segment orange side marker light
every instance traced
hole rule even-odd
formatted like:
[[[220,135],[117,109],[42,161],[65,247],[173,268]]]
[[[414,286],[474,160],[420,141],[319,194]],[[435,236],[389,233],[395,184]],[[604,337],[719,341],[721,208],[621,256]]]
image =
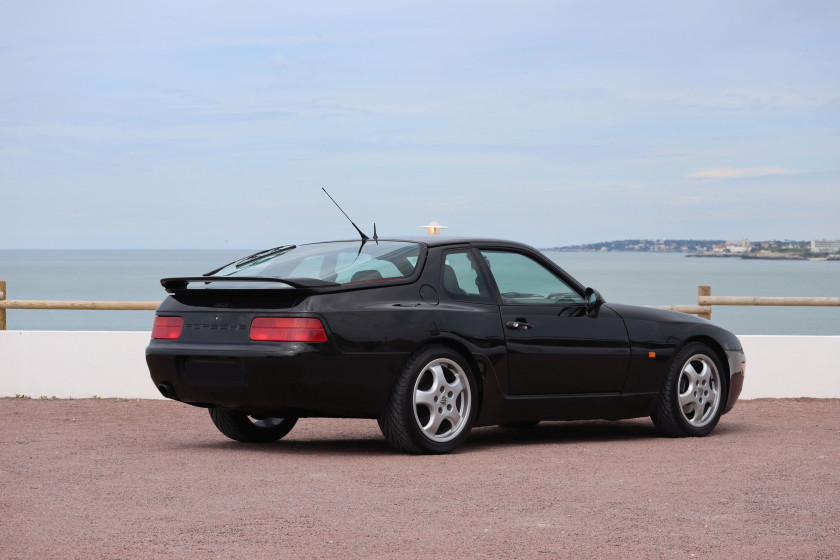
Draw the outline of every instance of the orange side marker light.
[[[649,352],[648,355],[649,358],[654,358],[656,357],[656,353],[654,352]]]

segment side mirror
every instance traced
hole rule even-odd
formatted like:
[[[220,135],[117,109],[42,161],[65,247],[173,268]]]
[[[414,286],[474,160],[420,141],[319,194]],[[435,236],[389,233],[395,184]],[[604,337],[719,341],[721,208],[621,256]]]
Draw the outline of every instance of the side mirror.
[[[600,306],[604,303],[604,299],[598,291],[590,287],[586,287],[584,296],[588,315],[593,316],[597,315]]]

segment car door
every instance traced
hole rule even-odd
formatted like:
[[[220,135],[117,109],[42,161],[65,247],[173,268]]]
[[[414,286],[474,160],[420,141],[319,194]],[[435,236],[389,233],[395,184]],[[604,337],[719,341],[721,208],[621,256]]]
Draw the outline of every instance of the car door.
[[[482,248],[480,252],[499,293],[501,319],[506,338],[510,394],[532,395],[621,392],[628,370],[630,355],[629,340],[623,321],[615,312],[604,306],[596,310],[588,310],[582,294],[562,278],[560,274],[533,256],[508,250]]]

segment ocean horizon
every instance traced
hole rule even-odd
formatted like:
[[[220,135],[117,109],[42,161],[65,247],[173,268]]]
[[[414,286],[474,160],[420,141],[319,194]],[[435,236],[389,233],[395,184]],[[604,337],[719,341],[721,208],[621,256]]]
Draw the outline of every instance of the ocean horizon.
[[[782,261],[688,258],[686,253],[576,252],[545,250],[545,254],[582,283],[599,290],[607,302],[647,305],[696,305],[698,285],[710,285],[713,295],[790,297],[794,296],[837,297],[840,284],[840,261]],[[31,250],[0,250],[0,279],[7,282],[7,299],[44,300],[161,301],[167,296],[159,282],[163,277],[200,275],[255,251],[247,249],[131,249]],[[739,334],[814,335],[840,335],[840,307],[790,307],[714,306],[711,320]],[[7,310],[7,330],[100,330],[151,331],[154,311],[16,310]]]

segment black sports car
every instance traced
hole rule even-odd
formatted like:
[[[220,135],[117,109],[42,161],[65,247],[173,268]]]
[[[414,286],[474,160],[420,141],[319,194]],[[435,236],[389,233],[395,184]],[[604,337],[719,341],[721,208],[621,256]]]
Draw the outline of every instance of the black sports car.
[[[597,291],[586,288],[534,248],[509,241],[437,237],[424,239],[347,241],[276,247],[241,259],[203,276],[161,280],[170,296],[159,306],[146,356],[152,379],[164,396],[207,409],[220,432],[242,442],[270,442],[286,436],[300,417],[352,417],[377,419],[387,441],[399,450],[415,453],[447,453],[462,444],[472,427],[498,424],[524,428],[543,420],[618,419],[651,416],[658,429],[668,436],[704,436],[713,430],[721,415],[732,408],[743,386],[745,356],[737,336],[705,320],[677,312],[605,302]]]

